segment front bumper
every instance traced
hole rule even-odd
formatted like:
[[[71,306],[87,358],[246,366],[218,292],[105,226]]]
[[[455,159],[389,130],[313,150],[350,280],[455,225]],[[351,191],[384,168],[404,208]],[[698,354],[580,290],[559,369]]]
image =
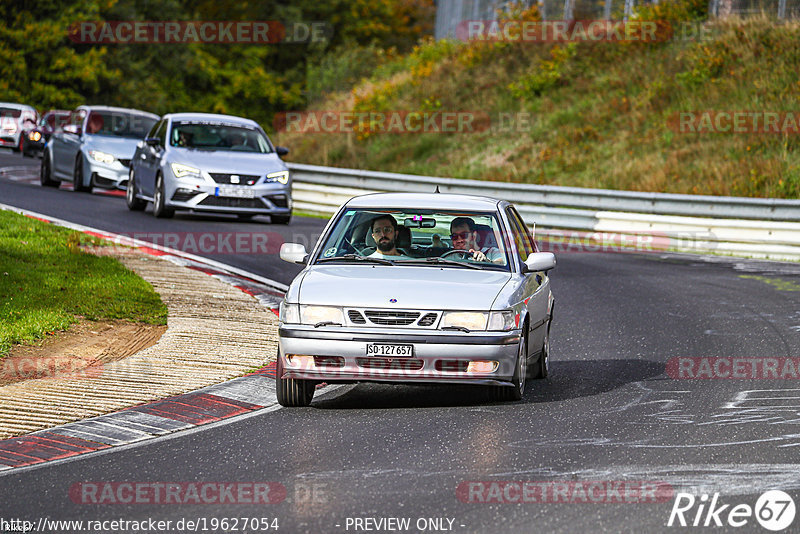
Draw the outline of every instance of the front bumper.
[[[109,189],[124,189],[127,185],[129,174],[128,159],[124,163],[117,159],[113,163],[107,164],[98,162],[89,157],[86,161],[84,172],[90,176],[90,184],[97,187]]]
[[[282,378],[306,379],[330,382],[413,382],[504,385],[510,382],[514,373],[521,331],[456,333],[433,330],[421,330],[358,329],[331,327],[316,328],[304,325],[283,325],[279,331],[280,357],[284,372]],[[366,355],[367,345],[372,343],[405,344],[414,345],[413,357],[379,357]],[[302,355],[315,356],[320,363],[335,361],[338,366],[322,365],[295,367],[288,360],[286,355]],[[468,361],[498,361],[497,370],[486,373],[468,372],[464,370]]]
[[[204,212],[246,214],[285,215],[291,214],[292,210],[291,190],[289,186],[277,183],[267,183],[241,187],[252,193],[252,198],[243,198],[228,196],[219,196],[220,190],[228,186],[224,184],[211,184],[195,180],[175,179],[172,188],[167,190],[167,200],[166,205],[171,208]]]

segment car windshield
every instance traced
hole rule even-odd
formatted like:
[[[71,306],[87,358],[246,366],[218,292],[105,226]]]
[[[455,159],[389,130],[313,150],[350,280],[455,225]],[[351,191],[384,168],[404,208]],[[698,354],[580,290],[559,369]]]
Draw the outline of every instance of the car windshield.
[[[179,121],[173,123],[169,138],[170,146],[206,150],[263,153],[271,153],[272,149],[265,135],[257,129],[235,124],[216,122],[190,121]]]
[[[19,109],[0,107],[0,118],[19,118],[21,115],[21,110]]]
[[[115,111],[102,111],[91,111],[86,122],[86,134],[141,139],[145,137],[157,120],[157,119],[145,115]]]
[[[508,247],[499,220],[495,212],[472,212],[440,210],[349,209],[342,213],[329,232],[317,258],[316,263],[364,261],[363,258],[391,260],[390,266],[423,265],[440,268],[473,268],[509,270]]]

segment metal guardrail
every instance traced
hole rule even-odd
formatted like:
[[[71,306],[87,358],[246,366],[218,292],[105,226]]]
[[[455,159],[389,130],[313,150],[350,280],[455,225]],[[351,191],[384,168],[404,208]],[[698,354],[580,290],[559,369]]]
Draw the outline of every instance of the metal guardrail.
[[[432,192],[437,185],[441,192],[468,194],[513,200],[515,204],[534,205],[555,208],[571,208],[601,211],[613,211],[698,217],[747,219],[777,221],[800,221],[800,200],[723,197],[659,193],[648,193],[584,188],[493,182],[347,169],[290,163],[294,179],[302,183],[380,191],[409,192]],[[551,213],[566,217],[570,211],[561,211]],[[585,217],[575,212],[572,216]]]
[[[558,235],[561,230],[584,232],[583,240],[601,241],[611,234],[640,236],[644,235],[666,237],[679,244],[674,249],[776,259],[800,260],[800,200],[758,199],[631,192],[567,187],[501,183],[316,166],[292,163],[294,207],[299,210],[330,214],[353,196],[379,191],[396,192],[432,192],[438,187],[441,192],[486,196],[513,201],[526,223],[531,226],[535,224],[539,236]]]

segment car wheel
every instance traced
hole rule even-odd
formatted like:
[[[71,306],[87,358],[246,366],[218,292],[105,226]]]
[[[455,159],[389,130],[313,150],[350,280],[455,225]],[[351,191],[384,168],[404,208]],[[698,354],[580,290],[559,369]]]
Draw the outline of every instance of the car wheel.
[[[491,386],[490,393],[490,400],[503,402],[508,401],[518,401],[522,399],[524,392],[526,383],[527,369],[527,335],[523,333],[522,337],[519,344],[518,352],[514,374],[512,378],[512,387],[504,386]]]
[[[126,203],[130,211],[143,211],[148,203],[144,200],[136,197],[135,181],[133,169],[129,169],[129,178],[126,193]]]
[[[76,159],[73,177],[73,187],[74,191],[79,192],[91,192],[91,185],[87,186],[89,187],[83,185],[83,159],[80,153]]]
[[[21,132],[20,135],[18,145],[16,148],[17,151],[23,154],[23,157],[25,154],[24,150],[25,144],[25,139],[24,132]]]
[[[289,225],[291,218],[291,214],[286,215],[271,215],[270,218],[271,223],[274,224]]]
[[[42,186],[59,188],[60,184],[60,181],[53,179],[52,171],[52,167],[49,155],[42,156],[43,157],[40,169],[40,182]]]
[[[156,218],[171,218],[174,214],[174,209],[166,207],[163,177],[158,174],[156,181],[156,186],[154,194],[154,200],[153,213]]]
[[[286,407],[304,407],[309,405],[312,401],[315,390],[315,384],[312,380],[294,379],[285,379],[281,378],[284,370],[281,356],[278,352],[276,368],[276,385],[277,399],[280,405]]]

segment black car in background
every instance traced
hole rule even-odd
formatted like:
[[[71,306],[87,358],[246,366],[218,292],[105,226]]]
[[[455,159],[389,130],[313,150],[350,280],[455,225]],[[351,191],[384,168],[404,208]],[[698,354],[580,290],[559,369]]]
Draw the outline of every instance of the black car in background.
[[[24,131],[24,136],[21,142],[21,151],[24,156],[32,157],[36,155],[41,156],[45,145],[54,131],[60,130],[65,125],[69,123],[70,110],[49,110],[41,118],[35,128]]]

